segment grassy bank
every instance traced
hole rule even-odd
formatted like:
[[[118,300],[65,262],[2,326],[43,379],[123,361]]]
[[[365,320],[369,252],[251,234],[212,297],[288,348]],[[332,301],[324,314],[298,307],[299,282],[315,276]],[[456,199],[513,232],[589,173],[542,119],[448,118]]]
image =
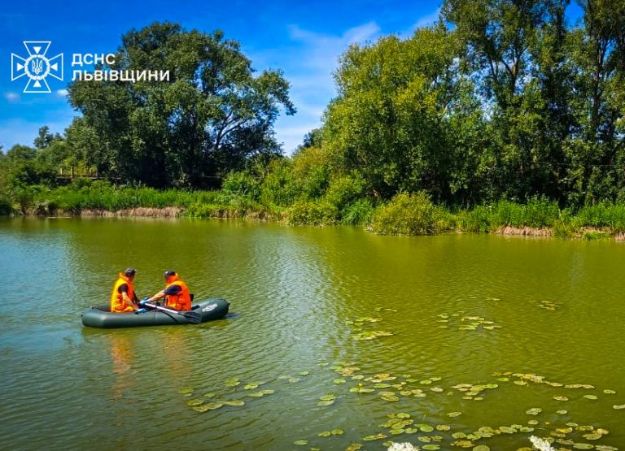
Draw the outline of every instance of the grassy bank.
[[[159,190],[142,187],[116,187],[103,181],[55,188],[32,186],[11,196],[0,197],[0,214],[51,216],[67,215],[78,216],[132,216],[259,219],[285,222],[291,225],[326,225],[345,224],[362,226],[378,234],[401,235],[427,235],[448,232],[493,233],[592,239],[608,237],[625,238],[625,205],[605,202],[575,210],[559,208],[557,204],[544,199],[535,199],[523,204],[503,200],[492,204],[478,206],[472,209],[452,211],[433,204],[424,193],[397,195],[388,202],[375,203],[368,199],[351,199],[347,202],[341,195],[295,200],[289,205],[280,205],[255,199],[253,194],[226,189],[218,191]]]

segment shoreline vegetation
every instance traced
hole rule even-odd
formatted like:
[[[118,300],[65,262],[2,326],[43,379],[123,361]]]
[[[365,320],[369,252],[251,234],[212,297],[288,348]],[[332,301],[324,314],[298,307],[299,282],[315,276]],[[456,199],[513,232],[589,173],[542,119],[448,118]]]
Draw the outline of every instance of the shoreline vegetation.
[[[417,29],[409,36],[384,35],[372,42],[350,45],[341,55],[334,73],[336,96],[327,103],[319,128],[310,130],[293,154],[286,156],[274,130],[278,116],[296,114],[288,80],[280,69],[257,71],[238,43],[219,31],[187,30],[177,23],[159,22],[125,33],[116,54],[116,70],[155,66],[174,75],[173,80],[145,83],[76,80],[68,85],[68,102],[78,114],[62,134],[54,134],[44,125],[31,146],[17,145],[0,153],[0,213],[51,216],[60,214],[110,216],[130,215],[205,218],[242,218],[279,221],[292,225],[355,225],[379,234],[416,235],[461,232],[515,235],[623,239],[625,228],[625,2],[580,2],[581,16],[575,24],[567,23],[567,1],[443,0],[438,23]]]
[[[375,203],[370,199],[358,197],[344,182],[341,190],[335,188],[331,193],[316,199],[298,199],[282,205],[268,202],[269,193],[258,190],[250,190],[248,184],[253,180],[238,172],[226,177],[223,190],[205,191],[190,191],[179,189],[158,190],[146,187],[120,187],[101,181],[79,180],[71,185],[53,188],[34,186],[14,199],[0,198],[0,214],[7,216],[72,217],[131,217],[221,219],[240,219],[279,222],[292,226],[304,225],[321,226],[344,225],[359,226],[379,235],[434,235],[444,233],[486,233],[535,237],[579,238],[589,240],[607,238],[625,242],[625,205],[605,202],[575,210],[559,207],[556,203],[543,198],[535,198],[523,204],[503,200],[469,209],[450,209],[434,204],[426,193],[399,193],[389,201]]]

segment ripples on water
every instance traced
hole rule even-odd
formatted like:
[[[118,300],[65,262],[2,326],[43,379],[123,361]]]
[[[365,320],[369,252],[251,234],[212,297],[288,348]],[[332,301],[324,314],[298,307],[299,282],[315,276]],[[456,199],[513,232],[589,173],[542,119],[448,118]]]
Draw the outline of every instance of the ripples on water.
[[[548,434],[552,427],[541,424],[573,421],[605,427],[612,433],[597,443],[625,446],[625,411],[613,411],[612,404],[625,404],[625,375],[621,329],[625,315],[622,303],[624,248],[616,243],[513,239],[483,236],[445,236],[422,238],[378,237],[355,229],[321,229],[194,221],[96,220],[17,220],[0,222],[0,260],[5,276],[0,352],[1,395],[0,432],[8,449],[72,448],[291,449],[295,440],[304,439],[321,448],[338,449],[380,431],[388,413],[409,412],[416,422],[453,425],[453,431],[469,432],[478,427],[528,423],[527,408],[543,407],[537,432]],[[198,326],[102,330],[81,328],[78,314],[88,305],[106,303],[116,272],[129,264],[139,269],[136,283],[140,297],[160,290],[163,269],[178,269],[198,297],[223,296],[232,302],[230,318]],[[392,374],[402,380],[441,377],[442,394],[428,391],[429,386],[411,383],[426,390],[427,398],[403,397],[396,403],[379,400],[378,393],[356,395],[348,390],[361,382],[346,376],[347,384],[333,384],[340,376],[333,367],[350,363],[360,368],[354,375]],[[452,386],[460,383],[481,384],[496,382],[495,372],[536,373],[556,382],[594,384],[599,400],[584,400],[582,391],[569,391],[570,401],[561,404],[551,398],[561,392],[543,384],[518,385],[502,381],[480,401],[464,400]],[[247,405],[197,413],[186,403],[214,391],[217,398],[244,399]],[[495,449],[513,449],[529,444],[526,433],[483,440]],[[362,330],[385,330],[395,335],[357,342],[356,318],[380,318],[380,322],[363,324]],[[257,380],[276,393],[260,398],[248,398],[242,386]],[[457,330],[474,316],[499,325],[501,329]],[[331,407],[317,407],[320,396],[334,392],[339,399]],[[318,438],[317,433],[339,427],[346,432],[337,438]],[[242,385],[227,389],[225,380],[239,377]],[[416,441],[418,434],[393,437],[399,441]],[[602,389],[616,389],[617,395],[604,395]],[[462,416],[451,419],[447,413],[460,410]],[[366,449],[381,449],[380,442],[372,442]],[[554,414],[563,407],[569,411],[565,417]],[[546,310],[544,302],[555,304],[555,310]],[[191,397],[179,392],[192,387]],[[280,375],[300,379],[291,383]],[[437,322],[447,314],[449,322]]]

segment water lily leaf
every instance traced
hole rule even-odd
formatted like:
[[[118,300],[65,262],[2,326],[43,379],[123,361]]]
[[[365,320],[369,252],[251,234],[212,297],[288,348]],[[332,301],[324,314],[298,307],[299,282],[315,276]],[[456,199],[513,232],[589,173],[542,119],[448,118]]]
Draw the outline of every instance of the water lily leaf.
[[[583,397],[590,400],[596,400],[599,398],[595,395],[593,395],[587,394],[589,395],[584,395]]]
[[[598,433],[590,433],[588,434],[584,434],[583,437],[584,439],[594,441],[594,440],[598,440],[603,437],[602,436],[602,435]]]
[[[594,445],[585,443],[577,443],[573,444],[573,446],[574,449],[584,449],[582,450],[593,449],[594,447]]]
[[[616,394],[616,391],[614,390],[608,389],[604,389],[603,392],[605,394]]]
[[[478,445],[473,448],[473,451],[490,451],[490,447],[485,445]]]
[[[178,389],[178,391],[179,393],[185,395],[190,395],[193,391],[194,389],[191,387],[182,387]]]
[[[454,442],[453,441],[452,445],[462,448],[471,448],[475,445],[474,444],[472,441],[468,440],[458,440]]]
[[[625,409],[625,404],[621,404],[623,405],[613,405],[613,409],[616,410],[621,410]]]
[[[335,436],[343,435],[344,434],[344,430],[340,429],[341,428],[336,428],[331,431],[331,434]]]
[[[539,421],[535,420],[531,419],[533,420],[528,420],[528,422],[527,423],[531,425],[538,425],[539,423]]]
[[[306,376],[310,374],[310,372],[308,371],[302,371],[298,373],[301,376]]]
[[[435,392],[440,393],[444,391],[444,389],[440,387],[432,387],[429,389],[433,392]]]
[[[401,419],[407,419],[411,418],[411,415],[407,413],[402,412],[397,414],[396,413],[395,417]]]
[[[452,418],[460,416],[463,413],[459,412],[451,412],[447,414],[447,416]]]
[[[289,383],[296,383],[300,381],[300,378],[294,377],[290,377],[288,380]]]
[[[363,441],[374,441],[384,439],[388,436],[382,433],[377,433],[379,434],[369,435],[363,437]]]
[[[436,444],[426,444],[421,447],[423,450],[430,451],[440,450],[440,446]]]
[[[264,395],[269,395],[275,393],[275,390],[271,389],[264,389],[260,391]]]
[[[342,378],[336,378],[338,379],[334,379],[333,382],[335,384],[345,384],[347,382],[346,379]]]
[[[438,425],[435,427],[437,431],[449,431],[451,428],[451,426],[449,425]]]
[[[240,385],[241,382],[240,382],[239,378],[233,377],[235,378],[230,378],[225,381],[226,388],[227,387],[235,387],[239,385]]]
[[[205,412],[209,410],[215,410],[220,408],[223,407],[223,403],[219,402],[213,402],[209,403],[206,403],[200,406],[194,407],[194,411],[195,410],[199,412]]]
[[[249,383],[244,386],[244,390],[252,390],[258,388],[259,384],[255,383]]]
[[[309,443],[308,442],[307,440],[297,440],[293,442],[294,445],[299,446],[305,446]]]
[[[541,413],[542,411],[542,409],[540,408],[529,408],[525,413],[529,415],[537,415]]]
[[[317,436],[322,437],[330,437],[332,435],[331,431],[324,431],[317,434],[319,435]]]
[[[565,415],[569,412],[566,410],[559,410],[555,412],[558,414],[561,415]]]
[[[432,426],[428,425],[420,425],[419,429],[423,432],[428,433],[433,431],[434,429]]]
[[[223,401],[223,404],[226,405],[236,407],[240,407],[245,405],[245,402],[242,400],[229,400],[227,401]]]
[[[559,401],[568,401],[569,399],[568,397],[559,395],[558,396],[554,396],[553,399]]]
[[[192,399],[187,401],[187,405],[191,406],[191,407],[200,405],[204,403],[205,402],[201,399]]]
[[[330,406],[334,404],[335,400],[328,400],[326,401],[319,401],[317,404],[317,406],[321,407],[325,407]]]
[[[264,393],[261,391],[257,392],[252,392],[248,394],[247,395],[247,396],[255,398],[260,398],[264,396]]]
[[[350,392],[357,393],[370,393],[375,392],[375,390],[371,388],[369,388],[362,386],[355,386],[357,387],[352,387],[350,390]]]
[[[383,400],[390,402],[395,402],[399,401],[399,397],[398,397],[392,392],[381,392],[380,394],[380,398]]]
[[[362,444],[358,443],[352,443],[344,450],[347,451],[359,451],[361,448],[362,450]]]
[[[511,427],[507,426],[501,426],[500,428],[499,426],[499,431],[503,433],[510,434],[511,434],[515,433],[515,429]]]
[[[334,394],[327,394],[325,395],[320,397],[319,399],[322,401],[332,401],[336,399],[336,395]]]

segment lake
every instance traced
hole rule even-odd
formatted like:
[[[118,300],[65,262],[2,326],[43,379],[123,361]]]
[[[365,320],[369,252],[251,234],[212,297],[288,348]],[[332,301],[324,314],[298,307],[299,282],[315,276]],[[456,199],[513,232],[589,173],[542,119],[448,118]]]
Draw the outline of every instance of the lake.
[[[445,235],[430,237],[382,237],[354,228],[291,228],[274,224],[180,220],[116,219],[14,219],[0,220],[0,267],[4,276],[0,336],[0,431],[3,449],[311,449],[383,449],[386,441],[409,442],[427,449],[459,449],[485,445],[496,451],[531,447],[529,436],[552,437],[562,449],[625,449],[625,276],[625,245],[608,241],[509,238],[489,235]],[[128,266],[137,267],[136,288],[140,298],[162,289],[164,269],[177,269],[197,299],[222,296],[232,302],[228,318],[199,325],[103,330],[82,327],[79,314],[91,305],[107,303],[116,273]]]

